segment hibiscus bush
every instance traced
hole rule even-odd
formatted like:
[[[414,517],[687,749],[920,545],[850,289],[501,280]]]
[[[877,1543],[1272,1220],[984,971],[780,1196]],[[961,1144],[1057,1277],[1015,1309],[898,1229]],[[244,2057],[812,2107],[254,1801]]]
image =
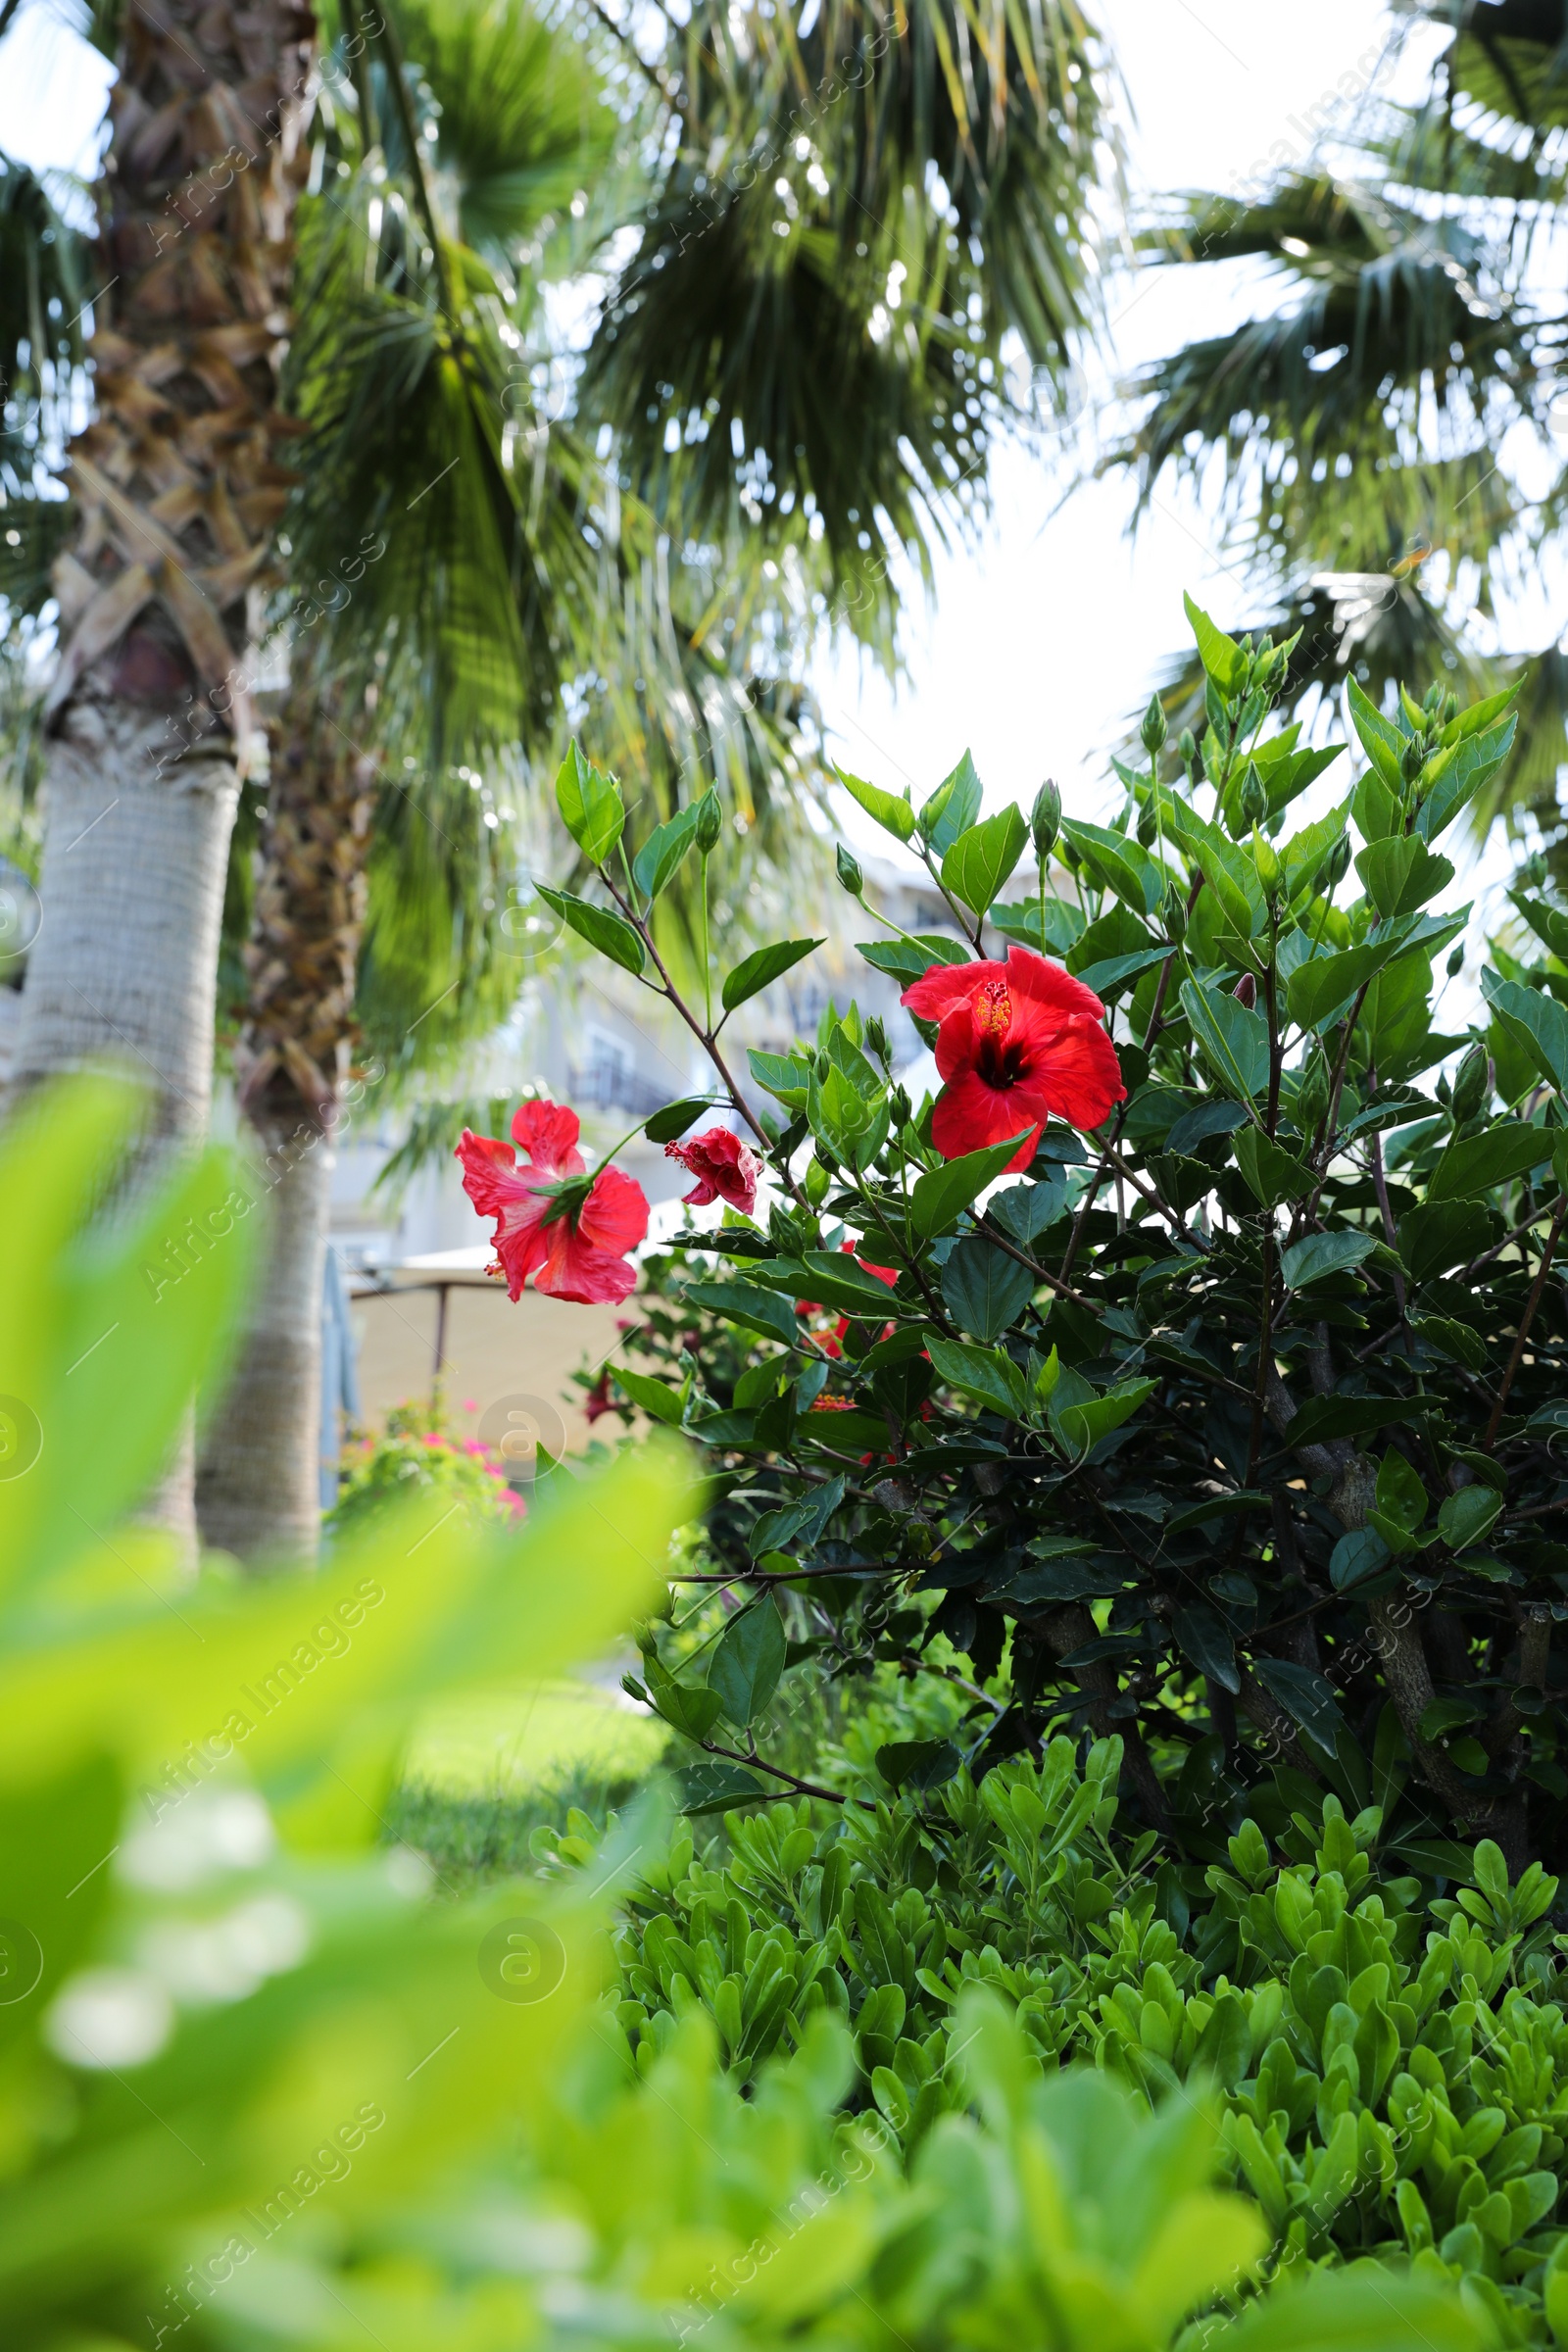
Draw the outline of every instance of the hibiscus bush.
[[[866,963],[895,978],[941,1083],[917,1101],[900,1074],[921,1049],[850,1006],[786,1054],[733,1050],[730,1017],[818,944],[802,938],[760,947],[690,1004],[660,954],[658,901],[685,860],[713,847],[716,807],[686,808],[627,860],[620,788],[573,752],[556,788],[584,887],[548,894],[567,925],[683,1016],[712,1066],[713,1089],[646,1122],[697,1177],[691,1200],[725,1200],[724,1223],[679,1237],[708,1263],[684,1288],[685,1338],[664,1371],[617,1370],[623,1396],[708,1449],[713,1501],[703,1572],[724,1605],[702,1651],[650,1625],[638,1689],[694,1745],[690,1805],[754,1802],[807,1786],[769,1743],[794,1675],[934,1663],[968,1695],[952,1738],[889,1741],[879,1760],[889,1783],[928,1787],[1033,1750],[1054,1726],[1122,1740],[1122,1801],[1181,1870],[1221,1862],[1249,1816],[1275,1839],[1330,1791],[1416,1875],[1454,1876],[1461,1833],[1561,1863],[1568,1835],[1562,1659],[1551,1631],[1568,1606],[1562,1291],[1550,1278],[1567,1201],[1568,913],[1528,890],[1515,901],[1531,962],[1496,944],[1476,987],[1457,985],[1468,906],[1444,906],[1455,870],[1437,845],[1507,756],[1516,726],[1503,695],[1460,711],[1444,679],[1379,709],[1348,683],[1349,744],[1310,744],[1270,715],[1296,642],[1234,641],[1188,606],[1207,680],[1203,729],[1173,742],[1153,702],[1115,823],[1064,820],[1054,789],[987,815],[967,758],[921,806],[845,773],[843,785],[943,892],[953,928],[865,944]],[[584,1171],[570,1115],[524,1106],[510,1147],[464,1137],[466,1179],[509,1276],[576,1297],[622,1296],[643,1215],[617,1170]],[[1291,813],[1308,788],[1340,778],[1335,805],[1305,823]],[[859,866],[840,849],[840,881],[860,895]]]

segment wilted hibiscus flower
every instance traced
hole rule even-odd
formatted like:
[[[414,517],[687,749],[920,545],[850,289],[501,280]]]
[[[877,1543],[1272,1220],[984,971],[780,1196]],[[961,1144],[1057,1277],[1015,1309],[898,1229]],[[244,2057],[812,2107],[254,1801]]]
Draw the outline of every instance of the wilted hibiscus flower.
[[[753,1214],[762,1164],[742,1139],[723,1127],[716,1126],[683,1143],[666,1143],[665,1155],[674,1159],[698,1180],[692,1191],[682,1197],[684,1205],[704,1206],[720,1198],[747,1215]]]
[[[649,1208],[640,1185],[613,1167],[604,1167],[589,1181],[577,1142],[581,1124],[574,1110],[546,1102],[523,1102],[512,1120],[512,1135],[527,1159],[520,1165],[511,1145],[465,1130],[457,1148],[465,1190],[480,1215],[495,1218],[496,1271],[505,1273],[511,1298],[515,1302],[531,1274],[536,1291],[580,1303],[619,1301],[635,1287],[636,1271],[625,1257],[647,1235]]]
[[[1080,1130],[1097,1128],[1125,1094],[1114,1048],[1103,1026],[1104,1006],[1092,991],[1060,967],[1027,949],[1013,946],[1004,964],[994,960],[932,966],[903,994],[901,1003],[913,1013],[939,1024],[934,1057],[945,1084],[935,1105],[931,1134],[938,1149],[950,1159],[1000,1142],[1027,1127],[1030,1133],[1008,1163],[1009,1173],[1028,1166],[1047,1118],[1057,1116]]]

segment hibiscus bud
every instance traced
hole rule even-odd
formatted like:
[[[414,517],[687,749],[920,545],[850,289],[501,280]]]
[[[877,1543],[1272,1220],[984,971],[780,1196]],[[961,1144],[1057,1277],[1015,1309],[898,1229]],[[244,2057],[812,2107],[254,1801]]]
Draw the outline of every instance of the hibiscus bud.
[[[1272,902],[1279,898],[1284,889],[1284,873],[1278,854],[1266,836],[1260,833],[1253,833],[1253,859],[1259,882],[1267,899]]]
[[[1478,1042],[1473,1044],[1463,1058],[1453,1081],[1451,1102],[1452,1117],[1457,1125],[1472,1117],[1483,1107],[1489,1091],[1488,1082],[1489,1073],[1488,1056],[1484,1046]]]
[[[840,843],[837,848],[836,857],[837,876],[842,887],[851,895],[859,898],[863,891],[863,876],[859,864],[844,844]]]
[[[1342,881],[1348,868],[1350,858],[1350,844],[1348,836],[1342,834],[1332,847],[1316,878],[1315,887],[1320,896],[1329,897]]]
[[[896,1131],[900,1131],[909,1123],[912,1115],[912,1105],[908,1094],[902,1085],[895,1085],[888,1100],[892,1120]]]
[[[1446,960],[1446,969],[1448,979],[1455,978],[1463,967],[1465,956],[1464,946],[1461,944],[1453,949]]]
[[[884,1025],[878,1016],[872,1015],[867,1020],[865,1030],[865,1042],[869,1051],[886,1069],[890,1064],[891,1057],[889,1042]]]
[[[1256,1004],[1256,981],[1254,975],[1250,971],[1242,973],[1231,993],[1235,999],[1245,1009],[1251,1009]]]
[[[1152,758],[1156,756],[1166,741],[1168,726],[1165,712],[1159,697],[1157,693],[1152,695],[1141,723],[1140,734],[1144,749]]]
[[[1239,800],[1240,813],[1247,826],[1254,828],[1262,823],[1268,812],[1267,794],[1254,763],[1249,761],[1244,775]]]
[[[1059,833],[1061,806],[1059,790],[1052,779],[1048,779],[1039,790],[1034,803],[1030,821],[1033,844],[1038,861],[1043,866]]]
[[[1186,896],[1178,884],[1172,882],[1167,885],[1161,905],[1160,919],[1166,938],[1178,946],[1184,939],[1188,925],[1188,908]]]
[[[1450,690],[1444,703],[1441,715],[1444,726],[1449,725],[1458,713],[1458,697]]]
[[[830,1186],[830,1172],[818,1153],[809,1160],[804,1173],[803,1186],[808,1201],[813,1209],[819,1208],[826,1197]]]
[[[1185,765],[1190,769],[1195,765],[1198,758],[1198,746],[1195,734],[1190,727],[1184,727],[1178,739],[1178,752]]]
[[[1301,1075],[1298,1091],[1296,1108],[1296,1124],[1304,1138],[1314,1136],[1328,1109],[1330,1080],[1328,1067],[1320,1047],[1315,1049]]]
[[[705,858],[710,855],[718,842],[722,826],[722,812],[716,791],[710,787],[698,807],[694,837],[699,852]]]

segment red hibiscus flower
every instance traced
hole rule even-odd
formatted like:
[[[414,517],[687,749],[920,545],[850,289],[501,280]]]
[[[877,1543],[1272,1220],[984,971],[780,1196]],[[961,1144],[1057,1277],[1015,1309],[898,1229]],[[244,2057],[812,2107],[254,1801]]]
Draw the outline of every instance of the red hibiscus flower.
[[[748,1216],[755,1208],[758,1182],[762,1172],[760,1160],[738,1136],[717,1125],[684,1143],[666,1143],[665,1153],[698,1179],[694,1189],[682,1198],[685,1205],[705,1206],[721,1198]]]
[[[613,1167],[603,1168],[588,1185],[584,1161],[576,1147],[581,1124],[575,1111],[545,1102],[523,1102],[512,1120],[512,1135],[528,1159],[520,1165],[511,1145],[464,1131],[456,1152],[464,1166],[463,1186],[479,1214],[495,1218],[496,1271],[505,1273],[511,1299],[517,1300],[530,1274],[536,1291],[581,1303],[619,1301],[635,1287],[636,1271],[624,1258],[647,1235],[649,1209],[641,1187]]]
[[[1056,1115],[1079,1129],[1097,1128],[1125,1094],[1116,1054],[1102,1024],[1104,1006],[1088,987],[1034,952],[1014,945],[1005,963],[987,960],[930,967],[900,999],[913,1014],[940,1023],[934,1056],[945,1084],[934,1110],[932,1138],[945,1157],[956,1157],[1004,1140],[1027,1126],[1030,1132],[1008,1164],[1009,1173],[1028,1166],[1047,1118]]]

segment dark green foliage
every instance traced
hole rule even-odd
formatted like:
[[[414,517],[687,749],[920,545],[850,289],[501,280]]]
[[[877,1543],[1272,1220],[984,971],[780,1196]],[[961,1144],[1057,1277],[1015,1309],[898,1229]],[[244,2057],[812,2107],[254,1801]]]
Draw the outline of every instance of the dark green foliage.
[[[932,1115],[870,1062],[859,1013],[825,1014],[814,1044],[750,1064],[779,1112],[738,1103],[779,1186],[766,1227],[738,1217],[685,1244],[710,1259],[683,1288],[691,1324],[647,1334],[679,1377],[636,1400],[706,1445],[715,1464],[710,1568],[746,1594],[772,1589],[794,1646],[845,1677],[883,1661],[964,1661],[971,1710],[954,1734],[974,1776],[1065,1724],[1124,1740],[1127,1800],[1184,1856],[1208,1864],[1258,1806],[1274,1762],[1336,1793],[1352,1815],[1378,1803],[1390,1848],[1413,1854],[1435,1835],[1492,1833],[1513,1864],[1568,1859],[1562,1674],[1551,1632],[1568,1599],[1558,1443],[1568,1328],[1552,1267],[1568,1205],[1566,961],[1568,916],[1532,890],[1518,902],[1551,959],[1541,982],[1494,943],[1482,1033],[1442,1029],[1434,969],[1469,914],[1441,906],[1452,870],[1436,846],[1505,761],[1516,728],[1506,693],[1460,711],[1442,684],[1384,712],[1352,688],[1351,712],[1366,769],[1330,813],[1291,832],[1291,805],[1338,756],[1267,725],[1293,648],[1232,640],[1190,607],[1206,673],[1201,783],[1179,795],[1135,772],[1118,825],[1064,824],[1077,904],[1057,899],[1068,970],[1123,985],[1111,1020],[1126,1096],[1092,1137],[1047,1122],[1030,1166],[992,1198],[933,1143]],[[980,836],[978,781],[960,768],[915,817],[923,858],[938,877]],[[659,1703],[710,1752],[766,1771],[769,1740],[732,1751],[676,1690]],[[700,1691],[666,1635],[658,1664]],[[954,905],[981,956],[983,922]],[[903,840],[902,801],[881,818]]]

